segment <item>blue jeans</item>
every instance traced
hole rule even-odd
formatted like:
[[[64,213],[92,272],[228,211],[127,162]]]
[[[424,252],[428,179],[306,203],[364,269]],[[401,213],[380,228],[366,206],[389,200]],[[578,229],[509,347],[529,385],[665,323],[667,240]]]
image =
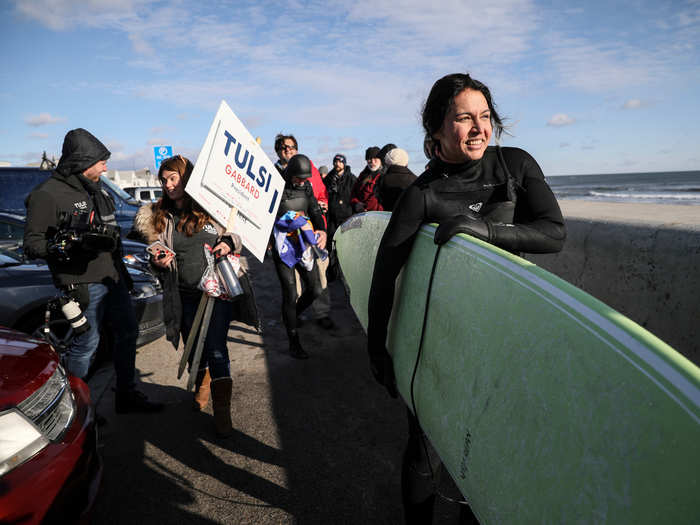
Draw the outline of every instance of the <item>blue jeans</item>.
[[[113,352],[113,359],[116,375],[117,390],[126,391],[134,388],[136,341],[138,333],[138,326],[128,289],[121,279],[118,283],[111,282],[107,285],[98,283],[90,283],[88,287],[90,300],[87,308],[84,313],[90,325],[90,330],[74,338],[70,347],[63,357],[64,366],[72,374],[82,379],[86,376],[100,341],[100,328],[105,320],[109,320],[114,343]]]
[[[211,378],[230,377],[230,362],[227,345],[228,330],[233,318],[233,306],[231,302],[215,299],[214,305],[205,341],[199,366],[200,371],[208,367]],[[189,335],[200,300],[200,295],[181,294],[182,312],[181,333],[185,343]],[[194,346],[190,355],[190,364],[191,364],[196,346]]]

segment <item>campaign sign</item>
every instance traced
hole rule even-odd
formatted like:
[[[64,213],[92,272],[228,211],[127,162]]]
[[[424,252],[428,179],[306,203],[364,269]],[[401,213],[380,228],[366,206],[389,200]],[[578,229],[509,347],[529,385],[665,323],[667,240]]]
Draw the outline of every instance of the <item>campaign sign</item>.
[[[256,141],[226,103],[222,100],[185,190],[218,222],[226,227],[232,208],[238,211],[234,229],[248,250],[262,263],[284,186],[284,180]]]
[[[172,156],[172,152],[173,150],[172,146],[156,146],[152,149],[154,149],[155,164],[155,169],[159,170],[161,162]]]

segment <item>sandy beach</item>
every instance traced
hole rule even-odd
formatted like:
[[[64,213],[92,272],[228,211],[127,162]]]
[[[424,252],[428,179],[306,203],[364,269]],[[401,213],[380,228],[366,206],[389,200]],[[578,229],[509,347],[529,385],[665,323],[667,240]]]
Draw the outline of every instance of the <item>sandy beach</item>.
[[[576,200],[560,200],[559,203],[565,218],[571,218],[625,222],[635,224],[653,224],[661,226],[696,229],[700,229],[700,206],[684,205],[650,204]]]

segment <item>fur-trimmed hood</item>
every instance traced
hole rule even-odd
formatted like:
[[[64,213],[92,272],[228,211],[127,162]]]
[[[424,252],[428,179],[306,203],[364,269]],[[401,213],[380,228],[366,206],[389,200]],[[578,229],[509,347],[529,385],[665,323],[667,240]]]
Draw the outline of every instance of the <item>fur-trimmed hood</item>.
[[[154,242],[158,239],[158,234],[155,229],[153,222],[154,210],[155,203],[149,203],[140,207],[134,219],[134,228],[148,245]]]

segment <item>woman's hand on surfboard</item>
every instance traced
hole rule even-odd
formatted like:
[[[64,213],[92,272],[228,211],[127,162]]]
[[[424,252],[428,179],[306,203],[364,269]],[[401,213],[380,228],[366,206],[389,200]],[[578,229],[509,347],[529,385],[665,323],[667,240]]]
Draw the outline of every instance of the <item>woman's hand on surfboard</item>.
[[[491,238],[489,223],[475,213],[471,213],[463,215],[459,215],[441,222],[436,231],[434,238],[435,244],[441,245],[449,241],[455,235],[459,233],[464,233],[488,242]]]

